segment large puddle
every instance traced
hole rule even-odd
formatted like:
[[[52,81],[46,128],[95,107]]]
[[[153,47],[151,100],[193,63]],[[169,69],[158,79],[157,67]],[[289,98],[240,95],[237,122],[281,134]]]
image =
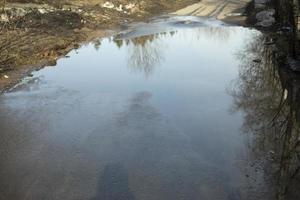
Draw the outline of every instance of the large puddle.
[[[228,26],[210,19],[192,18],[172,18],[167,20],[163,18],[147,24],[138,24],[131,26],[114,37],[105,38],[86,45],[69,53],[67,57],[59,60],[56,67],[47,67],[33,74],[0,98],[1,155],[1,194],[4,199],[15,199],[114,200],[238,200],[254,194],[250,182],[258,185],[264,183],[258,171],[254,180],[246,163],[249,158],[248,140],[243,128],[245,114],[241,111],[234,111],[234,99],[232,91],[239,77],[240,68],[245,59],[252,59],[252,54],[243,54],[252,42],[262,35],[257,31],[245,28]]]

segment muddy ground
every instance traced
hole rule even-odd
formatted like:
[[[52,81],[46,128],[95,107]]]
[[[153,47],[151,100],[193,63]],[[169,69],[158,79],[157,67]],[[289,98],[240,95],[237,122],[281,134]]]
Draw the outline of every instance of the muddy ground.
[[[244,9],[249,1],[236,1],[220,0],[210,1],[184,0],[114,0],[107,2],[103,0],[92,0],[88,1],[80,0],[74,0],[54,1],[46,0],[42,1],[38,0],[8,0],[6,4],[2,6],[0,21],[0,91],[2,92],[18,82],[21,78],[28,74],[33,70],[48,66],[56,65],[57,59],[66,55],[70,50],[75,49],[85,43],[107,35],[120,28],[122,24],[137,21],[141,21],[157,15],[164,14],[208,16],[238,24],[245,25]]]

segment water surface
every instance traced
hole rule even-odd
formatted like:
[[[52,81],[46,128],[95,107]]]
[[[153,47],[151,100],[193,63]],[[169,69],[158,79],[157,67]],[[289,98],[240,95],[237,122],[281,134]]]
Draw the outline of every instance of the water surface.
[[[248,176],[243,169],[243,163],[248,151],[242,131],[243,119],[243,112],[232,112],[233,99],[229,91],[233,81],[239,76],[239,67],[242,61],[238,54],[246,48],[245,41],[254,40],[261,33],[245,28],[228,26],[210,19],[196,18],[164,18],[145,24],[138,24],[130,26],[114,37],[100,39],[71,52],[67,58],[60,59],[55,67],[47,67],[33,74],[0,98],[1,155],[0,176],[1,193],[4,199],[39,199],[144,200],[189,200],[193,199],[210,200],[239,200],[247,193]]]

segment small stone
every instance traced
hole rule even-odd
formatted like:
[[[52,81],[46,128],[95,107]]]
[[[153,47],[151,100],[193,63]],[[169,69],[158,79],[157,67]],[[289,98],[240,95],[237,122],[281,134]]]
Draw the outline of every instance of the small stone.
[[[119,7],[116,8],[117,11],[122,12],[123,10],[123,6],[124,5],[120,4]]]
[[[103,8],[107,8],[110,9],[114,8],[114,4],[110,2],[105,2],[102,6]]]
[[[262,21],[269,18],[270,17],[271,17],[275,14],[275,10],[274,9],[271,9],[263,11],[257,13],[256,16],[257,20]]]
[[[10,77],[7,75],[2,76],[6,79],[8,79]]]
[[[253,62],[257,63],[261,63],[261,59],[254,59]]]
[[[275,10],[273,9],[269,9],[267,10],[266,10],[259,12],[256,14],[256,18],[258,22],[257,24],[256,22],[256,26],[268,27],[272,26],[275,22],[275,18],[272,16],[275,14]]]
[[[291,58],[288,58],[288,64],[291,69],[296,72],[300,72],[300,60],[295,59]]]
[[[0,17],[0,21],[3,22],[9,22],[9,18],[7,14],[1,14]]]
[[[270,18],[269,20],[265,20],[261,22],[256,23],[256,26],[267,27],[271,27],[275,22],[275,18]]]
[[[286,100],[288,96],[288,90],[286,88],[284,91],[283,99]]]
[[[126,4],[125,9],[130,10],[134,8],[135,6],[136,5],[131,3],[127,5]]]
[[[38,11],[40,14],[45,14],[46,12],[46,10],[41,8],[39,8]]]

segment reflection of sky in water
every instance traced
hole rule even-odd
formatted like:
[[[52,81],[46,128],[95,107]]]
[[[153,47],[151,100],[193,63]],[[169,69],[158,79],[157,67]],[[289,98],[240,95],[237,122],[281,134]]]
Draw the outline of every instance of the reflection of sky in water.
[[[111,39],[103,39],[97,51],[92,44],[82,47],[77,55],[73,50],[68,59],[60,59],[56,67],[49,67],[35,73],[33,77],[41,77],[40,87],[34,87],[32,91],[23,90],[5,95],[2,100],[1,113],[5,113],[5,120],[0,125],[7,134],[14,123],[22,121],[23,126],[18,126],[13,129],[15,135],[26,133],[23,137],[28,137],[18,150],[25,148],[31,157],[22,158],[22,152],[15,150],[10,158],[14,160],[18,156],[18,164],[23,162],[27,172],[22,180],[37,180],[29,194],[34,199],[51,193],[66,199],[88,199],[118,199],[122,198],[143,200],[152,199],[238,199],[241,193],[244,176],[239,170],[238,166],[240,155],[245,151],[240,133],[242,122],[240,114],[229,115],[229,110],[233,100],[226,92],[226,88],[238,75],[238,62],[235,55],[243,46],[244,42],[258,32],[236,27],[204,28],[178,30],[172,34],[168,33],[125,41],[121,44]],[[15,185],[19,177],[13,175],[16,168],[10,165],[9,169],[12,173],[3,177],[9,179],[8,184]],[[39,189],[44,190],[40,196],[35,194]],[[16,193],[23,193],[16,185]],[[48,189],[46,185],[55,185]],[[30,138],[37,135],[36,140]]]

